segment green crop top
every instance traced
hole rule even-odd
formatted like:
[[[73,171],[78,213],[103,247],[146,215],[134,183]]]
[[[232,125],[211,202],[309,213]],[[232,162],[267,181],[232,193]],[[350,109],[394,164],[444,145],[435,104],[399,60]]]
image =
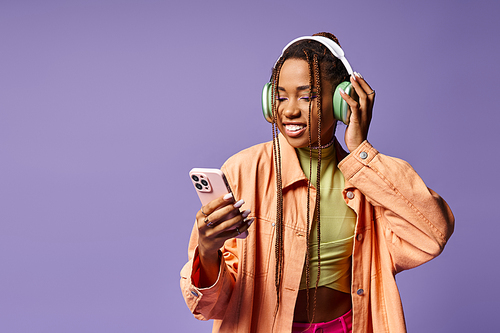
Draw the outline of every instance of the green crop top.
[[[321,267],[319,286],[325,286],[346,293],[350,293],[351,277],[351,258],[353,246],[356,218],[356,214],[345,203],[342,192],[344,188],[345,178],[338,168],[335,153],[335,145],[322,150],[320,187],[321,246],[320,244]],[[315,288],[318,270],[317,243],[317,227],[316,216],[314,216],[310,233],[310,283],[309,288]],[[309,148],[296,149],[301,168],[309,179]],[[317,151],[313,150],[312,170],[313,175],[312,184],[316,187]],[[300,286],[300,290],[307,289],[306,282],[306,266],[305,264]]]

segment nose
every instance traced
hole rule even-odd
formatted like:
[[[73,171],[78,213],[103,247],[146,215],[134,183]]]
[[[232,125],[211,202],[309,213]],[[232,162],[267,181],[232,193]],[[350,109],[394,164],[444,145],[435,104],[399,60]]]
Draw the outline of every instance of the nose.
[[[298,100],[291,99],[287,101],[287,102],[283,107],[283,115],[288,118],[290,119],[297,118],[301,116],[301,110],[298,104]]]

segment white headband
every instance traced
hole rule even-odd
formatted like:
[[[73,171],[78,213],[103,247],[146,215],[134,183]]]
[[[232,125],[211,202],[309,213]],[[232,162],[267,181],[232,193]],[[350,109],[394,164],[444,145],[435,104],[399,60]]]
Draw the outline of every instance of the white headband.
[[[275,66],[283,55],[287,48],[294,43],[301,40],[314,40],[322,44],[330,50],[332,54],[342,62],[346,69],[349,75],[353,74],[352,68],[349,63],[345,57],[344,52],[337,43],[330,39],[326,37],[320,36],[303,36],[293,40],[284,47],[281,55],[276,62]]]

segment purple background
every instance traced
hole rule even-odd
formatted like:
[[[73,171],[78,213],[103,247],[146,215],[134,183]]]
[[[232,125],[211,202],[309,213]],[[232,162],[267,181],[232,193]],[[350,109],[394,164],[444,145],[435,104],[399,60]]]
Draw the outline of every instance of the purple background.
[[[498,178],[499,150],[492,145],[498,140],[499,1],[182,1],[5,1],[0,1],[0,332],[209,332],[212,324],[195,320],[185,305],[179,289],[179,271],[187,259],[186,245],[199,203],[186,173],[193,167],[218,167],[233,153],[271,138],[271,129],[260,114],[260,92],[282,47],[295,37],[329,30],[338,36],[354,69],[362,73],[378,94],[369,139],[379,151],[408,160],[432,188],[446,198],[457,218],[456,230],[443,254],[433,262],[398,276],[409,332],[463,332],[494,331],[497,325],[500,292],[497,287],[499,219],[493,209],[498,206]]]

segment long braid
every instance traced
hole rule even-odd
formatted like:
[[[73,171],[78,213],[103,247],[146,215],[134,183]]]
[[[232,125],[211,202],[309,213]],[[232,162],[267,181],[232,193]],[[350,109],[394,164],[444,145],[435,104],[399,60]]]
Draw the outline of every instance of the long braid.
[[[309,78],[311,90],[310,97],[313,95],[313,86],[316,90],[317,99],[316,97],[318,120],[318,160],[316,172],[316,186],[317,196],[314,213],[317,223],[317,239],[318,273],[316,277],[313,301],[313,311],[311,316],[309,307],[310,301],[309,292],[306,293],[306,303],[309,305],[306,307],[307,317],[311,324],[314,320],[315,312],[317,301],[317,293],[321,270],[321,265],[320,246],[321,242],[320,223],[320,188],[321,166],[321,127],[322,115],[321,92],[321,81],[318,57],[316,53],[311,60],[307,52],[304,51],[309,67]],[[309,250],[310,244],[310,186],[308,186],[307,195],[307,223],[306,221],[307,235],[306,268],[306,285],[310,286],[310,254]],[[312,137],[312,133],[310,130],[308,134],[309,146],[309,184],[312,184],[312,164],[313,158]],[[309,101],[308,128],[311,128],[312,97]]]
[[[320,208],[321,197],[320,194],[321,161],[322,154],[321,141],[322,108],[321,95],[321,81],[319,64],[318,57],[315,53],[314,58],[314,68],[315,80],[317,83],[317,94],[318,98],[316,98],[318,118],[318,160],[317,165],[316,188],[317,194],[315,211],[317,218],[317,242],[318,270],[315,287],[314,297],[313,314],[313,319],[316,307],[316,296],[318,288],[321,271],[321,260],[320,251],[321,239]]]
[[[282,275],[284,263],[284,240],[283,211],[283,194],[282,189],[281,158],[277,122],[278,113],[276,99],[279,74],[284,61],[280,59],[274,72],[272,84],[272,91],[273,95],[272,99],[273,119],[272,127],[273,129],[273,143],[274,159],[276,174],[276,192],[277,190],[276,223],[275,225],[276,229],[275,254],[276,259],[275,274],[275,284],[277,301],[275,311],[275,320],[279,308],[280,300]]]
[[[312,149],[309,149],[309,176],[307,192],[307,217],[306,221],[307,239],[306,264],[306,285],[309,289],[310,279],[310,254],[309,250],[310,242],[310,231],[311,227],[310,216],[310,190],[312,182]],[[309,85],[311,90],[310,97],[311,97],[313,86],[314,86],[313,77],[311,74],[311,65],[308,53],[304,51],[309,67]],[[308,291],[306,294],[306,305],[307,303],[306,311],[308,320],[312,322],[314,318],[314,312],[311,319],[309,306],[310,302],[309,293]],[[311,120],[312,102],[312,98],[310,98],[309,101],[308,123],[307,125],[310,130],[311,127]],[[309,129],[308,134],[308,146],[312,148],[312,133]]]

